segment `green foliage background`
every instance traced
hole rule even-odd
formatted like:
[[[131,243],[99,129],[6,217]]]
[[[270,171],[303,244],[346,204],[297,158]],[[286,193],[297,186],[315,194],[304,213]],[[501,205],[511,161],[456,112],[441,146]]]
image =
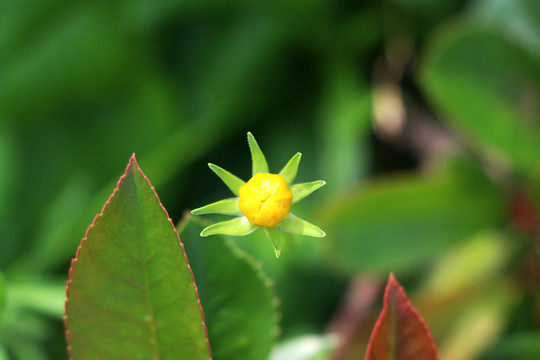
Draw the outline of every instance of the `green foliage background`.
[[[231,241],[262,263],[262,270],[275,281],[275,291],[280,299],[280,344],[300,336],[335,331],[348,342],[339,350],[343,359],[361,359],[381,298],[354,294],[355,283],[377,289],[393,270],[432,329],[442,359],[540,359],[540,220],[540,4],[534,0],[455,0],[277,1],[262,3],[238,0],[215,1],[159,0],[65,2],[57,0],[0,0],[0,359],[66,359],[63,331],[64,285],[71,260],[88,225],[104,204],[133,151],[174,221],[179,222],[185,211],[228,196],[226,187],[205,166],[211,161],[248,180],[251,165],[245,135],[252,130],[275,172],[297,151],[304,153],[297,181],[326,180],[328,185],[293,209],[296,214],[322,227],[329,235],[323,239],[286,237],[281,259],[275,260],[271,246],[260,232]],[[358,316],[350,328],[339,325],[340,314],[349,314],[353,308]],[[369,303],[359,311],[354,305],[361,298]]]

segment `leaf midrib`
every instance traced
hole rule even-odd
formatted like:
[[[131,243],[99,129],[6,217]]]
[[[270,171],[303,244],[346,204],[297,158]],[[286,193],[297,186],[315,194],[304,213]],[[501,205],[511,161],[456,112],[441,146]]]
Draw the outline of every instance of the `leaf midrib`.
[[[150,284],[147,262],[152,259],[161,249],[161,243],[158,249],[149,259],[145,258],[141,258],[140,262],[143,269],[143,277],[144,287],[143,289],[147,312],[147,316],[145,318],[145,322],[147,326],[150,336],[148,341],[150,346],[153,360],[160,360],[160,355],[157,342],[157,333],[155,323],[155,313],[150,296],[150,287],[155,284]],[[141,211],[137,211],[136,215],[138,221],[134,222],[136,228],[138,228],[138,234],[143,234],[139,238],[142,244],[143,254],[147,254],[147,244],[145,240],[147,239],[146,232],[137,225],[144,224],[143,217]],[[138,201],[138,186],[135,186],[135,191],[134,196]],[[137,177],[135,175],[134,180],[136,181]],[[165,239],[161,240],[165,242]]]

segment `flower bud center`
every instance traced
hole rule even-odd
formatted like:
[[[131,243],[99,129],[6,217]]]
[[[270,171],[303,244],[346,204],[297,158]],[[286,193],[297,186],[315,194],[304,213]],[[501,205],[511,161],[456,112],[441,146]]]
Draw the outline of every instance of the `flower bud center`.
[[[256,226],[271,228],[276,226],[289,215],[293,195],[286,182],[282,176],[277,174],[263,173],[257,173],[245,184],[239,189],[239,206],[241,211],[251,223]]]

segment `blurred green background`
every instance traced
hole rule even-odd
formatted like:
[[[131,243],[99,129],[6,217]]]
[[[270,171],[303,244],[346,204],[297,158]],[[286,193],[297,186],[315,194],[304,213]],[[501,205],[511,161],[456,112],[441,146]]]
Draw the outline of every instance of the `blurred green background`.
[[[323,239],[287,237],[281,259],[275,260],[271,246],[260,232],[234,241],[261,262],[264,271],[275,280],[275,290],[281,301],[281,342],[305,335],[338,334],[341,341],[333,356],[337,359],[361,359],[380,304],[382,286],[392,270],[432,329],[442,359],[540,359],[540,121],[540,3],[535,0],[392,0],[338,1],[328,0],[255,2],[238,0],[213,1],[149,0],[114,1],[0,0],[0,359],[67,359],[63,330],[64,286],[71,260],[89,224],[105,202],[134,151],[174,221],[180,221],[184,211],[230,196],[227,190],[205,165],[211,161],[247,180],[251,168],[245,132],[252,131],[276,173],[297,150],[304,153],[297,181],[326,180],[327,185],[292,211],[323,228],[329,234]]]

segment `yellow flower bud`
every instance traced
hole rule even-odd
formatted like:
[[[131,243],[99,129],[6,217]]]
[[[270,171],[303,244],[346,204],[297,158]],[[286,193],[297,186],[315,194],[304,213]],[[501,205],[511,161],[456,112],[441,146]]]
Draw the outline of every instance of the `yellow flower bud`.
[[[293,195],[282,175],[266,173],[257,173],[246,183],[239,189],[239,207],[250,223],[256,226],[271,228],[276,226],[289,215]]]

